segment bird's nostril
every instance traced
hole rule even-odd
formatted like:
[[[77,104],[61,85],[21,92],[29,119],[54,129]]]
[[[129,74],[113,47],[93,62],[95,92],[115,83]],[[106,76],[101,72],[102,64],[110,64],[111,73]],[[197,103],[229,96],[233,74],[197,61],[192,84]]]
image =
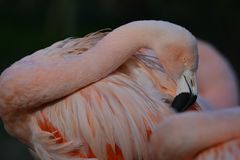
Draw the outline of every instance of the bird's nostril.
[[[190,82],[191,86],[194,86],[193,80],[191,78]]]
[[[172,103],[172,107],[178,112],[180,112],[184,111],[191,105],[196,102],[197,96],[195,95],[191,95],[190,93],[184,92],[185,93],[181,93],[175,97]]]

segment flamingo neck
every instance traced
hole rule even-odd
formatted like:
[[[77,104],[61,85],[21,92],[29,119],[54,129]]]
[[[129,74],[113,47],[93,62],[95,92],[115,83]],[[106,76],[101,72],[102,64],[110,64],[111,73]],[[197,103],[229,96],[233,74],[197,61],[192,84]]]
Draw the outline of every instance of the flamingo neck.
[[[50,57],[46,54],[49,50],[45,49],[23,59],[16,63],[4,72],[0,78],[0,82],[1,90],[0,94],[1,98],[1,105],[9,108],[34,107],[42,105],[68,95],[106,76],[115,70],[131,56],[137,52],[141,48],[150,48],[154,50],[159,59],[163,58],[169,45],[174,46],[176,42],[186,43],[180,40],[190,36],[189,32],[179,26],[167,22],[159,21],[137,21],[122,26],[114,30],[106,36],[93,47],[81,54],[67,54],[64,56],[54,57]],[[47,58],[37,58],[37,54],[42,55]],[[58,50],[58,52],[67,52],[64,50]]]
[[[177,115],[173,116],[166,121],[160,125],[159,129],[160,133],[156,134],[160,137],[157,142],[161,148],[157,151],[158,157],[164,157],[165,160],[172,159],[192,159],[198,154],[205,150],[235,138],[239,138],[240,128],[236,127],[236,123],[240,121],[240,109],[234,108],[230,108],[219,111],[211,111],[201,112],[197,113],[193,112],[186,113],[182,115]],[[177,127],[177,132],[175,131]]]
[[[84,53],[82,59],[84,59],[82,62],[83,67],[83,71],[87,72],[83,75],[88,75],[88,78],[86,80],[82,79],[78,87],[83,87],[106,76],[115,70],[127,60],[131,56],[135,53],[142,48],[149,48],[155,51],[159,59],[164,59],[162,58],[166,53],[167,46],[174,46],[177,38],[177,40],[187,37],[182,35],[188,33],[185,29],[181,27],[167,22],[161,21],[137,21],[122,26],[116,29],[109,34],[105,37],[94,47]],[[80,78],[83,74],[79,74]]]

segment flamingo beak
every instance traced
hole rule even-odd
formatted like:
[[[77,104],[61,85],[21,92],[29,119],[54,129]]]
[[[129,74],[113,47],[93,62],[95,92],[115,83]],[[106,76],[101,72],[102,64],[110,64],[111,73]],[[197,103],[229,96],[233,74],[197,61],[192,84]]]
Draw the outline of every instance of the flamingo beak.
[[[190,70],[185,70],[177,81],[177,89],[176,96],[173,101],[172,103],[172,107],[178,112],[182,112],[188,109],[191,105],[195,103],[197,98],[197,88],[196,73]]]

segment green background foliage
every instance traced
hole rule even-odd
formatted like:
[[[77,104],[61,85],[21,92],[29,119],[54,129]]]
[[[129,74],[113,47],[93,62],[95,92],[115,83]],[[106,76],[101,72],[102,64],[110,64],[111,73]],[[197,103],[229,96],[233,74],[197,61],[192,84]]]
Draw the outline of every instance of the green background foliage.
[[[190,30],[197,37],[208,41],[217,47],[229,60],[233,65],[236,72],[239,77],[240,69],[238,54],[240,53],[239,41],[240,33],[240,6],[238,0],[203,0],[199,1],[183,0],[95,0],[18,0],[0,0],[0,33],[1,37],[0,42],[0,69],[1,73],[7,67],[15,61],[35,51],[48,46],[54,42],[70,37],[79,37],[91,32],[104,28],[114,28],[130,21],[148,19],[165,20],[173,22],[183,26]],[[3,125],[0,121],[0,160],[28,160],[32,159],[29,154],[26,147],[13,138],[8,135],[4,129]]]

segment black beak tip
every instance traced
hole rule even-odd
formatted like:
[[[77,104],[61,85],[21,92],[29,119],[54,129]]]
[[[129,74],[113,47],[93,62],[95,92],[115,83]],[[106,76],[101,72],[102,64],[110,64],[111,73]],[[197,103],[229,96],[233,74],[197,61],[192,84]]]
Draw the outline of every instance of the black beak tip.
[[[175,97],[172,103],[172,107],[178,112],[182,112],[184,111],[193,104],[194,104],[197,98],[197,95],[189,94],[191,93],[183,92],[185,93],[181,93]]]

